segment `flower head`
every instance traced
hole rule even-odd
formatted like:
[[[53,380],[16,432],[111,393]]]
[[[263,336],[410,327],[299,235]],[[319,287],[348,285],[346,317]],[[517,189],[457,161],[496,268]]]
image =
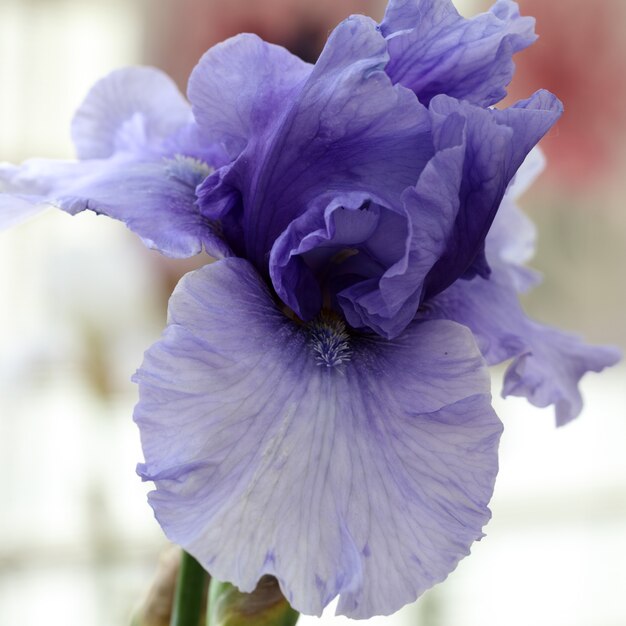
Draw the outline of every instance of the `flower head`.
[[[52,201],[71,212],[89,209],[122,219],[151,246],[176,257],[205,250],[220,260],[184,277],[171,298],[167,330],[148,352],[136,377],[141,397],[135,413],[146,458],[139,474],[157,485],[149,499],[166,534],[197,557],[212,574],[251,592],[264,574],[275,575],[292,606],[317,615],[337,595],[339,612],[356,618],[391,613],[446,576],[482,535],[495,478],[501,425],[491,406],[487,365],[512,358],[504,391],[526,396],[537,405],[555,404],[560,424],[580,411],[579,379],[588,369],[599,370],[617,359],[613,350],[586,347],[577,339],[529,321],[518,306],[517,291],[528,288],[534,277],[522,267],[531,247],[528,227],[513,201],[536,162],[527,154],[562,113],[558,99],[543,90],[503,111],[490,107],[502,98],[513,71],[511,55],[534,41],[533,20],[520,17],[514,2],[498,0],[490,12],[469,20],[460,17],[449,0],[391,0],[382,24],[355,15],[337,26],[315,66],[306,64],[283,49],[251,35],[239,35],[207,51],[192,74],[188,92],[191,110],[162,74],[136,69],[114,74],[96,86],[77,115],[73,130],[81,161],[53,166],[32,163],[2,174],[10,191]]]

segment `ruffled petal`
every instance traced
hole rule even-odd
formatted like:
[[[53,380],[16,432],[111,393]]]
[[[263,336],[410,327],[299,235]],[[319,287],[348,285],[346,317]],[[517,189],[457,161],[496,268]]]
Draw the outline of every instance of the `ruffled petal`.
[[[188,95],[193,107],[194,116],[209,141],[222,144],[232,160],[238,156],[251,138],[263,132],[275,124],[286,103],[290,102],[310,73],[313,67],[279,46],[267,43],[251,33],[238,35],[212,47],[201,59],[191,74],[188,87]]]
[[[482,106],[489,106],[503,99],[514,72],[513,54],[531,45],[535,41],[534,18],[520,17],[517,4],[508,0],[498,0],[491,10],[468,20],[460,16],[450,0],[390,0],[381,28],[388,42],[390,60],[386,70],[393,81],[413,90],[424,104],[428,104],[435,95],[444,94]]]
[[[130,67],[115,71],[95,84],[76,113],[72,123],[72,135],[79,159],[108,158],[118,151],[139,150],[158,147],[163,140],[192,120],[191,108],[172,80],[156,68],[146,67]]]
[[[433,140],[436,154],[427,164],[416,186],[406,189],[401,199],[408,219],[410,233],[407,245],[402,247],[403,240],[396,238],[395,246],[403,253],[401,260],[395,263],[377,281],[371,280],[343,291],[338,295],[341,307],[349,323],[356,328],[366,327],[390,339],[400,334],[414,318],[422,299],[425,279],[437,261],[445,253],[459,210],[459,194],[461,186],[466,149],[465,124],[462,116],[452,115],[434,129]]]
[[[500,264],[504,271],[508,271],[511,281],[518,292],[525,292],[539,283],[542,276],[535,270],[525,267],[525,263],[531,260],[535,252],[536,228],[534,224],[517,205],[518,200],[544,169],[545,165],[545,158],[539,148],[534,148],[530,153],[516,174],[504,197],[485,241],[486,259],[493,264]]]
[[[454,320],[470,328],[474,334],[481,351],[490,365],[514,358],[505,375],[503,394],[523,396],[538,407],[554,405],[558,426],[575,418],[582,410],[582,400],[578,386],[583,375],[589,371],[597,372],[616,363],[620,357],[619,351],[609,347],[588,346],[578,337],[541,325],[526,317],[520,305],[514,284],[506,267],[495,265],[489,280],[478,277],[471,280],[460,280],[428,303],[428,317]]]
[[[401,242],[408,243],[410,223],[404,210],[391,208],[377,203],[375,199],[362,192],[352,192],[328,198],[321,198],[304,214],[292,222],[274,244],[270,259],[270,276],[278,295],[302,320],[309,320],[319,313],[325,295],[332,304],[337,297],[341,300],[352,288],[361,286],[364,281],[376,283],[386,270],[400,261],[405,251]],[[368,325],[350,323],[356,328]]]
[[[207,179],[199,191],[202,207],[208,217],[221,220],[232,246],[238,248],[237,239],[242,236],[241,248],[260,270],[266,271],[269,253],[274,242],[289,224],[306,210],[311,202],[321,195],[359,191],[370,192],[388,205],[399,203],[402,190],[415,183],[426,162],[432,155],[432,146],[428,135],[430,126],[428,113],[411,92],[399,86],[393,87],[383,70],[388,58],[384,39],[369,18],[355,16],[341,23],[333,32],[320,58],[304,84],[278,107],[265,125],[257,125],[244,150],[233,165]],[[243,77],[251,78],[250,72],[244,72]]]
[[[444,96],[437,96],[430,104],[434,126],[445,123],[450,115],[459,115],[466,119],[466,155],[462,180],[459,195],[461,204],[446,251],[439,259],[427,277],[425,289],[426,297],[431,297],[449,286],[460,276],[488,275],[488,267],[484,255],[484,242],[509,184],[529,152],[558,119],[563,109],[559,100],[547,92],[540,91],[530,98],[502,111],[481,108]]]
[[[535,254],[536,228],[533,223],[517,206],[517,201],[526,191],[541,173],[545,166],[545,158],[539,148],[534,148],[529,154],[516,174],[503,199],[486,239],[486,256],[513,265],[521,265],[529,261]]]
[[[557,426],[562,426],[578,416],[583,408],[583,400],[578,386],[581,379],[588,371],[599,372],[608,367],[616,364],[621,358],[621,352],[615,348],[604,346],[589,346],[578,336],[534,323],[529,321],[526,333],[527,345],[525,352],[515,359],[506,371],[502,393],[504,397],[509,395],[525,397],[534,405],[540,407],[554,406]]]
[[[299,611],[317,615],[339,593],[338,612],[359,618],[392,613],[448,574],[482,534],[497,468],[497,446],[502,426],[490,406],[488,374],[469,331],[451,322],[439,321],[413,325],[394,342],[348,335],[340,321],[323,318],[308,326],[297,325],[282,314],[252,266],[242,259],[225,259],[185,277],[172,297],[168,327],[162,339],[148,351],[137,377],[141,395],[135,414],[141,433],[146,462],[139,472],[157,485],[149,500],[168,537],[191,552],[215,577],[235,583],[242,591],[251,591],[262,574],[276,575],[288,600]]]

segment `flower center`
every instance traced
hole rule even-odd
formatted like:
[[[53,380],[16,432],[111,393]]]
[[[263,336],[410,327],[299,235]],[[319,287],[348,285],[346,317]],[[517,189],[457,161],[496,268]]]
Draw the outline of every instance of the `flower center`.
[[[308,324],[307,329],[309,333],[311,347],[318,365],[329,368],[336,367],[350,360],[352,352],[350,346],[350,336],[343,321],[331,313],[323,312],[317,319]]]

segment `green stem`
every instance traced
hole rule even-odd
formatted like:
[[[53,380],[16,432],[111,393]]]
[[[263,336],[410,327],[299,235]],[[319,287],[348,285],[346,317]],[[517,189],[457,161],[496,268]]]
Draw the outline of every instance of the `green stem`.
[[[200,626],[201,622],[203,598],[208,575],[201,565],[189,554],[183,551],[179,571],[170,626]]]

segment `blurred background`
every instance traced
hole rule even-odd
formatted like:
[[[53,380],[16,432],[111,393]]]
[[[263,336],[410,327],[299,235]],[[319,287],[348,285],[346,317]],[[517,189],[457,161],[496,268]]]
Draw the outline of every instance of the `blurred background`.
[[[127,624],[149,585],[166,543],[144,499],[148,488],[135,476],[135,465],[141,458],[138,434],[130,418],[137,394],[129,378],[163,327],[167,297],[181,274],[205,259],[173,262],[148,251],[120,224],[86,213],[74,218],[52,211],[0,236],[0,624],[117,626]],[[394,617],[372,620],[372,624],[439,626],[620,626],[626,625],[626,370],[623,366],[584,379],[585,411],[575,423],[556,431],[551,410],[538,410],[517,399],[495,402],[505,425],[499,475],[486,537],[443,583]],[[544,142],[549,168],[522,203],[539,226],[539,247],[533,266],[544,273],[545,283],[527,297],[526,308],[538,319],[583,334],[589,341],[615,343],[626,349],[626,73],[626,3],[622,0],[520,0],[522,13],[536,15],[540,42],[518,56],[518,73],[511,87],[511,100],[527,96],[541,86],[553,90],[566,104],[566,115]],[[195,62],[210,45],[237,32],[252,31],[314,61],[331,27],[355,11],[381,19],[385,2],[373,0],[0,0],[0,160],[18,162],[31,156],[72,158],[69,120],[88,88],[105,73],[128,64],[153,64],[171,73],[182,89]],[[457,1],[458,10],[469,16],[488,7],[479,0]],[[302,618],[303,625],[348,623],[330,613],[322,619]],[[498,395],[500,372],[494,372],[494,395]]]

